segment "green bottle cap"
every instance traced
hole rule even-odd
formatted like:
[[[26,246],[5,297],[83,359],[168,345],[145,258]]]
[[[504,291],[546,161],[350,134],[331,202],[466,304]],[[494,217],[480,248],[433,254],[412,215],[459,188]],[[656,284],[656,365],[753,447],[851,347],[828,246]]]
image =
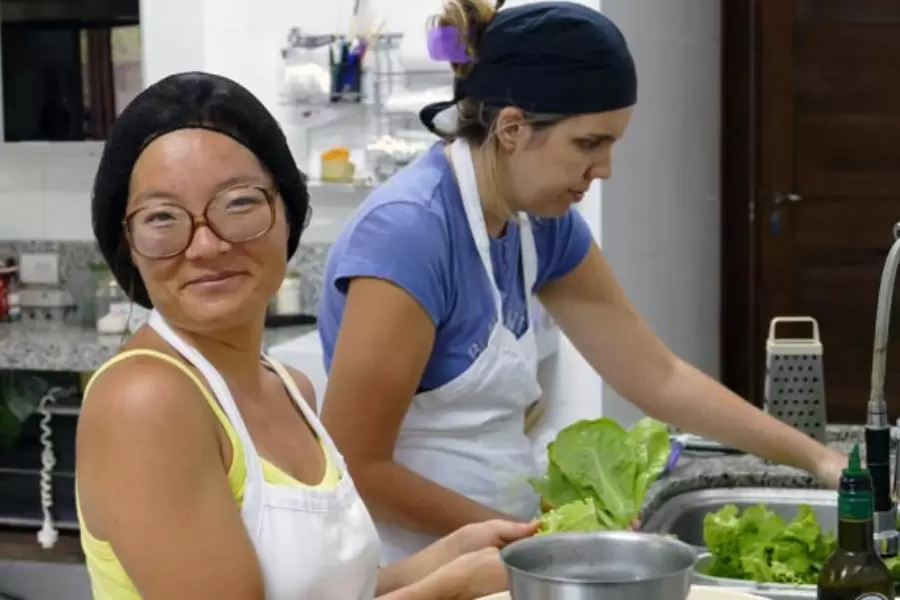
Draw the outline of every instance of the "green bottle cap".
[[[869,475],[868,471],[862,468],[859,450],[859,443],[857,441],[851,450],[847,467],[843,471],[843,476],[848,478],[861,477],[868,477]]]
[[[861,466],[861,462],[858,441],[853,447],[849,458],[848,465],[842,472],[838,497],[838,504],[839,518],[849,520],[868,520],[872,518],[874,509],[874,499],[871,478],[869,471]]]

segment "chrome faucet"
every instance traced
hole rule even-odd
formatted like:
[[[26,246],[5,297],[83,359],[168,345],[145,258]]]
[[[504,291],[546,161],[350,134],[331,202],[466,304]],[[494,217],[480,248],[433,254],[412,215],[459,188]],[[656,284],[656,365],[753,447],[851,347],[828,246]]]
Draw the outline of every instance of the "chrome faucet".
[[[876,549],[885,558],[897,556],[900,539],[897,529],[897,503],[900,496],[900,460],[895,460],[892,486],[890,465],[892,438],[884,389],[891,308],[897,271],[900,264],[900,221],[893,226],[894,242],[888,254],[881,278],[877,307],[870,395],[867,407],[867,421],[865,434],[867,467],[871,474],[873,483],[875,516],[874,523]]]

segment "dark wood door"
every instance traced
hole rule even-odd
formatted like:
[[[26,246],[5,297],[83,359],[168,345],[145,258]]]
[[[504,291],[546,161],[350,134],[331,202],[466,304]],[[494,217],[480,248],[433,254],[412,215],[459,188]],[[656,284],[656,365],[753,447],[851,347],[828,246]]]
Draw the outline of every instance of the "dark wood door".
[[[758,0],[757,180],[752,230],[755,234],[756,340],[757,353],[764,353],[765,330],[771,317],[779,315],[811,315],[819,321],[824,347],[824,367],[828,415],[830,422],[863,423],[870,386],[876,308],[879,284],[888,250],[893,242],[893,223],[900,221],[900,0]],[[900,415],[900,292],[893,312],[894,332],[888,351],[887,395],[892,419]]]

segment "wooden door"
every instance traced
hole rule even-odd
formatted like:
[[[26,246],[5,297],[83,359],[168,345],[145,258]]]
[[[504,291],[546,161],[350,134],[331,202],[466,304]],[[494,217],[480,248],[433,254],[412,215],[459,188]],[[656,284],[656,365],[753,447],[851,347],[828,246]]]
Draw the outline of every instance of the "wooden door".
[[[779,315],[811,315],[819,321],[824,347],[824,368],[828,417],[831,422],[863,423],[870,387],[875,317],[879,283],[896,222],[900,221],[900,0],[758,0],[757,157],[757,176],[752,228],[755,235],[756,354],[764,354],[765,331],[771,317]],[[893,312],[894,331],[888,351],[887,395],[892,419],[900,417],[900,301],[898,292]]]

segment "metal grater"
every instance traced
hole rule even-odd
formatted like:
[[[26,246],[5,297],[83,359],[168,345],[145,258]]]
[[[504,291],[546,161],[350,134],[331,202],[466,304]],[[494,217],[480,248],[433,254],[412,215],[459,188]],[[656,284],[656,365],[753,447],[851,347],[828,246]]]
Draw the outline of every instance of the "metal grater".
[[[822,443],[826,443],[826,409],[823,376],[823,350],[817,321],[811,317],[775,317],[770,323],[766,349],[765,409],[768,414],[803,432]],[[809,323],[812,327],[812,338],[776,338],[776,327],[783,323]]]

